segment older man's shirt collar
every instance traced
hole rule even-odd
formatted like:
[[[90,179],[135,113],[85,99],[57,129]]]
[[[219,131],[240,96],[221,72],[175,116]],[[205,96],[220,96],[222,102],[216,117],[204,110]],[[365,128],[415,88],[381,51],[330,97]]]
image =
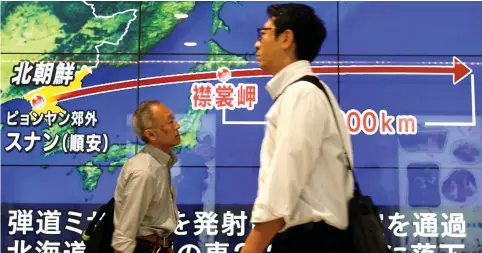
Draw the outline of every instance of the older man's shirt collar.
[[[177,158],[175,154],[171,151],[168,153],[165,152],[149,144],[146,144],[143,149],[144,152],[148,153],[154,157],[160,164],[163,164],[170,168],[177,162]]]

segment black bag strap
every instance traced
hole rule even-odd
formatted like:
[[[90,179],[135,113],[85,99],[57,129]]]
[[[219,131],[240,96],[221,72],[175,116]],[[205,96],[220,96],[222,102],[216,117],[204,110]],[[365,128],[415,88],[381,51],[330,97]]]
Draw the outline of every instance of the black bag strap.
[[[345,148],[341,130],[336,117],[335,115],[335,111],[331,100],[326,90],[320,81],[316,76],[310,75],[306,75],[290,84],[292,84],[301,81],[306,81],[314,84],[315,85],[324,92],[325,96],[326,96],[332,110],[335,122],[336,125],[339,133],[339,135],[344,152],[347,164],[348,170],[352,173],[354,180],[355,187],[355,191],[354,194],[358,196],[362,195],[361,194],[361,190],[360,189],[350,162],[348,156],[348,154]]]

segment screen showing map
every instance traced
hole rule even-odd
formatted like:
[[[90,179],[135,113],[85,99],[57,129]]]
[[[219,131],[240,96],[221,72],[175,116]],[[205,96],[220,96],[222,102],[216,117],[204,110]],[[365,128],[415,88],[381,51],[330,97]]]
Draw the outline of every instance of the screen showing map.
[[[256,31],[268,20],[266,7],[280,2],[230,1],[201,2],[175,1],[82,1],[62,2],[3,1],[1,5],[1,156],[2,252],[83,252],[82,234],[100,206],[107,203],[113,196],[120,170],[126,161],[142,149],[145,144],[135,135],[131,120],[135,107],[145,100],[159,100],[171,109],[180,125],[181,143],[173,149],[179,159],[171,171],[181,218],[174,239],[177,252],[239,252],[251,228],[250,215],[257,191],[261,144],[265,133],[266,114],[273,102],[265,87],[271,77],[261,70],[255,56]],[[473,253],[482,251],[482,195],[479,190],[482,180],[482,107],[481,98],[482,58],[482,2],[396,2],[328,1],[324,2],[302,2],[312,7],[325,23],[328,35],[319,54],[312,63],[313,70],[332,91],[340,104],[353,144],[355,174],[364,194],[371,196],[380,211],[388,242],[393,252],[440,252]]]

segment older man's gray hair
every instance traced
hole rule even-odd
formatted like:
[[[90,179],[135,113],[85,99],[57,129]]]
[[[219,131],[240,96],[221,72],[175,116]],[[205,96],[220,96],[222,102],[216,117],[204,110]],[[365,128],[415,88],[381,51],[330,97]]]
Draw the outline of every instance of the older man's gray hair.
[[[141,103],[136,109],[133,114],[132,118],[132,122],[134,129],[136,135],[140,138],[147,144],[148,140],[144,133],[145,130],[151,127],[155,124],[154,120],[154,116],[152,112],[152,106],[157,105],[161,105],[163,104],[158,101],[154,100],[149,100]]]

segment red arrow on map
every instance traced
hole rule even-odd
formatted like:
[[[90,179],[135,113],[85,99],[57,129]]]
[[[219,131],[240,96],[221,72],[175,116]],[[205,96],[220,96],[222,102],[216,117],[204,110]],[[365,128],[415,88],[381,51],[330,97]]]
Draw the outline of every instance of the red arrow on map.
[[[453,57],[453,62],[452,66],[423,66],[415,65],[411,66],[405,65],[375,65],[339,66],[317,66],[313,67],[313,71],[318,74],[363,75],[371,74],[372,75],[382,74],[387,75],[397,75],[401,74],[406,75],[452,75],[454,85],[458,83],[473,72],[470,68],[456,57]],[[194,82],[216,80],[216,72],[203,72],[199,73],[191,73],[176,75],[154,77],[137,80],[136,79],[91,86],[56,95],[57,101],[59,101],[92,95],[106,93],[118,90],[132,89],[132,88],[164,85],[188,82]],[[260,69],[235,69],[231,71],[232,78],[253,77],[259,77],[266,76],[270,76]]]
[[[472,69],[470,68],[456,57],[453,57],[453,61],[452,66],[422,66],[418,65],[414,66],[400,65],[378,65],[356,66],[340,66],[340,75],[348,74],[353,75],[362,75],[371,74],[375,75],[380,74],[390,74],[397,75],[401,74],[408,75],[452,75],[454,85],[458,84],[459,82],[472,73]],[[322,68],[317,70],[315,66],[314,72],[319,73],[325,73],[326,69]]]

